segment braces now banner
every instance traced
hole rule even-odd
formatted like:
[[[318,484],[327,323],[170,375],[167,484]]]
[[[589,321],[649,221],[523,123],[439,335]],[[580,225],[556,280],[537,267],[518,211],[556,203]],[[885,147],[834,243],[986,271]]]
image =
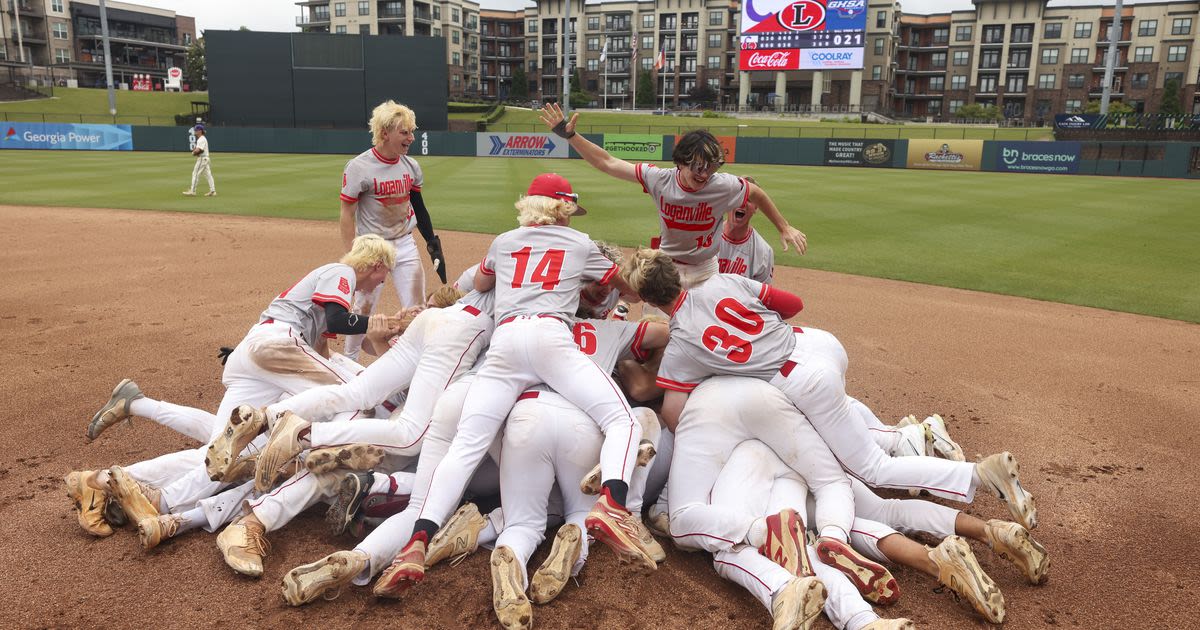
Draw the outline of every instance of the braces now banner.
[[[1081,154],[1081,144],[1077,142],[1012,142],[998,142],[995,169],[1002,172],[1019,172],[1069,174],[1078,173]]]
[[[40,123],[14,123],[0,123],[0,134],[4,135],[0,142],[0,149],[98,150],[109,151],[133,151],[132,131],[130,125],[72,124]]]

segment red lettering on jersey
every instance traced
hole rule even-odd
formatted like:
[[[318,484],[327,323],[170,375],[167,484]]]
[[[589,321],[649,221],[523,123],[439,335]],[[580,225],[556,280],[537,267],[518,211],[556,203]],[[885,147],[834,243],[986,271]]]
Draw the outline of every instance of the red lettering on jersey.
[[[343,180],[342,187],[345,188],[347,184],[347,177],[346,173],[343,173]]]
[[[733,260],[722,258],[718,258],[719,272],[745,276],[748,270],[748,266],[742,257],[740,256]]]
[[[350,293],[350,289],[348,281],[344,276],[339,279],[338,289],[343,293],[348,295]]]
[[[664,201],[660,210],[660,215],[668,228],[689,231],[710,231],[716,223],[712,207],[703,201],[695,207],[678,204],[671,204]]]
[[[414,183],[412,177],[406,173],[399,179],[381,181],[373,178],[373,194],[383,206],[392,206],[407,203]]]

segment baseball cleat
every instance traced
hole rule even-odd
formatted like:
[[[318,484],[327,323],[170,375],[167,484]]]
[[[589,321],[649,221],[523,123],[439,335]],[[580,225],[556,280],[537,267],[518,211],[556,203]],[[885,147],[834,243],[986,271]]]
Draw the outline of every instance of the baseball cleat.
[[[282,581],[282,594],[287,603],[293,606],[300,606],[311,602],[323,596],[327,599],[335,599],[340,593],[342,588],[352,581],[354,577],[368,568],[370,562],[367,554],[357,551],[337,551],[315,562],[299,566],[288,572]]]
[[[376,597],[385,598],[399,598],[404,592],[423,579],[425,570],[426,541],[424,532],[418,532],[393,560],[376,581],[372,590]]]
[[[581,480],[580,487],[581,492],[587,495],[597,495],[601,492],[602,486],[602,476],[600,464],[598,464]]]
[[[304,450],[299,438],[300,433],[308,429],[311,423],[288,410],[274,425],[267,442],[257,459],[255,467],[255,488],[260,492],[265,492],[271,489],[279,475],[279,469],[292,460]]]
[[[254,476],[258,453],[238,457],[225,473],[223,481],[225,483],[236,484],[253,478]]]
[[[656,570],[657,564],[641,545],[635,517],[626,509],[613,503],[607,489],[604,489],[585,521],[585,526],[595,539],[610,547],[618,556],[622,563],[630,562],[637,568],[647,572]]]
[[[263,572],[263,558],[269,553],[270,545],[265,536],[265,529],[258,521],[243,517],[228,525],[217,537],[217,544],[227,565],[240,574],[259,578]]]
[[[107,403],[95,414],[87,429],[87,438],[89,442],[94,440],[108,428],[123,420],[131,419],[130,405],[132,401],[145,397],[136,383],[130,379],[123,379],[114,389]]]
[[[339,469],[358,471],[364,471],[371,470],[378,466],[385,456],[384,448],[367,444],[353,444],[343,446],[322,448],[311,450],[305,460],[305,466],[312,472],[316,474],[329,473]]]
[[[1036,505],[1032,495],[1025,491],[1020,483],[1018,462],[1008,451],[986,457],[976,465],[976,473],[984,485],[1006,503],[1013,518],[1029,531],[1037,527],[1037,514]]]
[[[182,195],[187,196],[196,196],[196,193],[193,191],[184,191],[183,190]]]
[[[671,539],[669,514],[665,511],[661,511],[651,508],[649,514],[649,518],[644,522],[648,529],[655,535]]]
[[[522,583],[522,572],[511,549],[501,545],[492,552],[490,561],[493,592],[493,607],[501,626],[507,630],[526,630],[532,628],[532,608]]]
[[[425,556],[425,567],[429,568],[448,558],[468,555],[477,549],[479,535],[488,523],[474,503],[466,503],[455,512],[435,534],[429,543]]]
[[[788,508],[776,514],[766,517],[767,535],[765,543],[758,548],[760,554],[779,565],[795,576],[806,577],[814,575],[805,546],[803,521],[796,511]]]
[[[824,563],[831,566],[846,575],[866,600],[876,604],[883,605],[894,603],[900,597],[900,590],[896,581],[887,568],[861,555],[848,544],[836,539],[823,537],[818,539],[816,550],[818,558]]]
[[[950,437],[944,419],[938,414],[933,414],[925,419],[921,424],[926,428],[929,442],[933,450],[941,457],[949,460],[962,462],[966,461],[965,453],[961,447]]]
[[[78,522],[83,529],[94,536],[107,537],[113,533],[111,525],[105,518],[106,506],[109,502],[109,492],[106,486],[101,487],[96,480],[99,471],[74,471],[64,477],[68,498],[71,499],[77,512]]]
[[[549,555],[534,574],[531,580],[530,595],[533,602],[540,605],[548,603],[558,596],[567,584],[574,566],[582,553],[582,532],[577,524],[565,524],[559,528],[554,539]]]
[[[879,618],[863,627],[860,630],[915,630],[916,626],[912,621],[906,618],[886,619]]]
[[[176,535],[183,520],[182,516],[171,514],[166,514],[153,518],[140,520],[137,525],[139,540],[144,551],[149,551],[156,547],[163,541]]]
[[[217,192],[215,191],[210,191],[207,193],[205,193],[205,196],[210,197],[217,196]]]
[[[634,514],[634,523],[637,528],[639,541],[647,553],[657,564],[665,561],[667,557],[665,551],[653,535],[639,515]]]
[[[814,576],[794,577],[784,588],[774,595],[772,604],[773,630],[809,630],[821,613],[827,596],[826,586]]]
[[[649,440],[643,439],[639,444],[636,461],[636,466],[645,466],[649,464],[657,452],[653,443]]]
[[[1017,565],[1022,571],[1030,583],[1036,585],[1044,582],[1047,576],[1050,564],[1048,553],[1042,545],[1032,538],[1028,531],[1016,523],[990,519],[985,525],[985,535],[987,543],[995,553]]]
[[[113,466],[109,471],[110,477],[108,482],[109,492],[120,504],[127,517],[136,523],[148,518],[155,518],[159,516],[160,492],[156,489],[138,482],[131,477],[119,466]]]
[[[231,417],[222,431],[208,448],[205,459],[206,469],[211,480],[223,481],[224,477],[245,447],[266,429],[265,411],[248,405],[240,405],[231,413]]]
[[[927,456],[927,437],[925,427],[919,424],[911,424],[906,426],[895,429],[898,439],[896,444],[889,454],[894,457]]]
[[[339,485],[339,489],[326,513],[325,519],[330,528],[331,533],[336,536],[342,534],[357,515],[364,499],[368,496],[374,477],[373,472],[353,472],[345,475]]]
[[[965,539],[958,536],[949,536],[928,554],[937,567],[939,583],[949,588],[955,595],[955,599],[966,599],[974,609],[992,623],[998,624],[1003,622],[1005,615],[1005,608],[1003,595],[993,581],[983,571]]]

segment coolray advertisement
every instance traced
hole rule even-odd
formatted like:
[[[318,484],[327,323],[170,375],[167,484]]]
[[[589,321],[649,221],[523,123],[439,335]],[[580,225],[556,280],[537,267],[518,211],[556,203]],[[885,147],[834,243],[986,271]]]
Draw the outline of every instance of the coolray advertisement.
[[[662,161],[664,144],[662,135],[636,134],[607,134],[603,135],[603,147],[610,154],[620,159],[635,161]]]
[[[0,123],[0,134],[4,135],[0,142],[0,149],[32,149],[128,151],[133,149],[132,134],[130,125],[30,123]]]
[[[476,133],[476,156],[481,157],[515,157],[538,158],[569,158],[569,146],[566,141],[552,134],[544,133]]]
[[[825,143],[823,164],[829,166],[882,167],[891,167],[895,149],[895,140],[857,139],[826,139]]]
[[[1045,142],[1013,141],[1011,142],[999,142],[996,154],[996,171],[1006,172],[1070,174],[1078,173],[1081,156],[1081,144],[1077,142]]]
[[[741,13],[739,69],[745,71],[821,70],[828,69],[860,69],[864,67],[863,50],[866,38],[867,0],[744,0]]]

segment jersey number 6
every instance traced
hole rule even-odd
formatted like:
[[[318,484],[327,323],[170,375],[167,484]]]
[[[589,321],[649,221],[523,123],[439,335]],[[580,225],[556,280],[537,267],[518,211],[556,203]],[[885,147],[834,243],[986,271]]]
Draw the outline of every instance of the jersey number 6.
[[[539,259],[529,281],[535,283],[540,283],[543,290],[553,290],[560,282],[560,276],[566,250],[556,249],[549,249]],[[532,251],[531,247],[527,246],[509,255],[516,260],[516,268],[511,285],[513,289],[520,289],[524,283]]]
[[[718,348],[726,350],[725,358],[735,363],[744,364],[751,358],[753,351],[751,342],[728,331],[720,326],[714,325],[706,328],[702,336],[702,342],[707,349],[716,353]],[[716,305],[715,314],[718,320],[748,335],[759,335],[764,329],[764,322],[761,317],[733,298],[724,298]]]

